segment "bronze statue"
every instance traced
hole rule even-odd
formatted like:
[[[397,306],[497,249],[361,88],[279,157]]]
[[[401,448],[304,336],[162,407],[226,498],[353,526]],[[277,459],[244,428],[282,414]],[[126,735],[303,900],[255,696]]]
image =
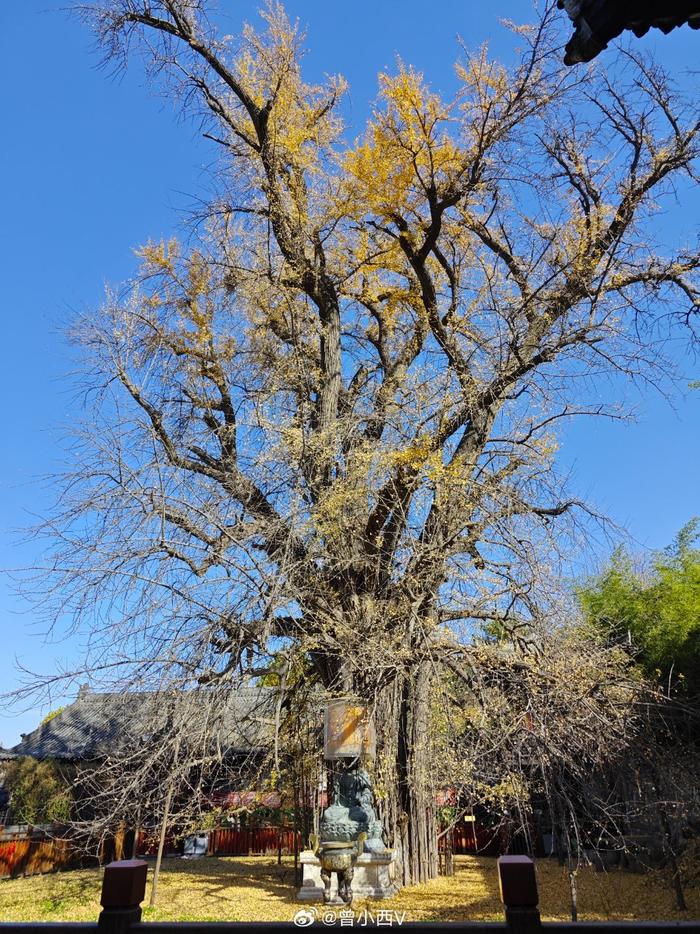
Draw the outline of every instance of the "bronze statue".
[[[352,882],[356,860],[364,852],[381,852],[386,849],[382,837],[382,827],[375,814],[370,776],[364,768],[354,763],[350,767],[334,772],[330,780],[331,804],[325,809],[320,824],[320,836],[311,836],[311,848],[321,863],[321,878],[324,884],[324,903],[331,901],[331,878],[333,871],[338,874],[338,896],[349,906],[352,902]]]

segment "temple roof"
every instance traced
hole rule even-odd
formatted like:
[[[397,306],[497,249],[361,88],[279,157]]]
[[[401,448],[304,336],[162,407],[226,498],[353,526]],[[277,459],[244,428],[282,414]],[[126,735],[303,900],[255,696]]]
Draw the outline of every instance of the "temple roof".
[[[178,730],[184,733],[192,744],[211,746],[215,744],[225,753],[248,753],[268,747],[274,731],[274,689],[255,687],[232,688],[223,698],[221,692],[216,696],[209,692],[169,694],[147,692],[93,693],[82,690],[77,700],[27,734],[12,749],[0,749],[0,760],[28,756],[39,759],[90,760],[102,758],[125,747],[144,745],[158,733],[166,734]]]

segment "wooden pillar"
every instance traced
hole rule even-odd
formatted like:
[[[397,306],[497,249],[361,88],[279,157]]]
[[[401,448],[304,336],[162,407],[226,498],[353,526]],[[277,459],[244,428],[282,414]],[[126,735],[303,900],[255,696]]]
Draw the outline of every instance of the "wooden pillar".
[[[538,893],[534,862],[528,856],[501,856],[498,861],[499,884],[501,896],[505,911],[505,917],[509,932],[513,934],[537,934],[542,931],[542,927],[538,905]]]
[[[102,910],[98,920],[99,934],[128,934],[131,925],[141,921],[141,903],[145,896],[147,865],[146,861],[133,859],[112,862],[105,867],[101,897]]]

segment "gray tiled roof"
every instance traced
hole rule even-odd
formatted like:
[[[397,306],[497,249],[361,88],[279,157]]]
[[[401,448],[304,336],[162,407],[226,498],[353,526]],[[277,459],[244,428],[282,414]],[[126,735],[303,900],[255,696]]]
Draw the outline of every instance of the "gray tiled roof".
[[[224,752],[247,752],[268,747],[272,739],[275,690],[269,688],[244,687],[234,688],[223,698],[209,693],[169,695],[150,693],[81,693],[75,702],[22,738],[20,743],[8,750],[0,749],[0,759],[29,756],[39,759],[83,760],[101,758],[125,746],[145,745],[154,734],[171,732],[174,723],[184,724],[187,736],[192,743],[210,747],[215,744]]]

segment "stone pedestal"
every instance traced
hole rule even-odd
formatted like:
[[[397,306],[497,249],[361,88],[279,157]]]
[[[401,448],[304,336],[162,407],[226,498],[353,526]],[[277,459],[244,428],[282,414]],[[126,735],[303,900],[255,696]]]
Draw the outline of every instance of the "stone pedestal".
[[[359,856],[355,864],[352,890],[355,898],[372,898],[379,899],[390,898],[399,891],[400,886],[396,878],[396,859],[394,850],[387,850],[380,853],[370,853],[366,852]],[[319,860],[310,849],[300,854],[300,860],[303,867],[303,878],[302,885],[297,895],[298,900],[310,902],[323,902],[324,885],[321,876],[321,865]],[[334,904],[341,904],[337,891],[338,878],[336,873],[331,874],[331,891]]]

